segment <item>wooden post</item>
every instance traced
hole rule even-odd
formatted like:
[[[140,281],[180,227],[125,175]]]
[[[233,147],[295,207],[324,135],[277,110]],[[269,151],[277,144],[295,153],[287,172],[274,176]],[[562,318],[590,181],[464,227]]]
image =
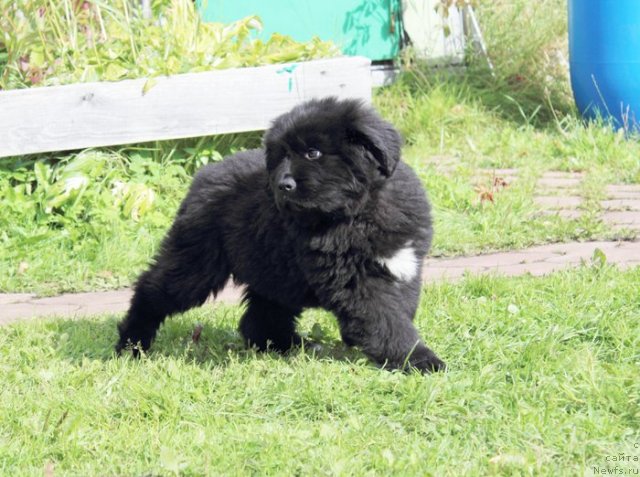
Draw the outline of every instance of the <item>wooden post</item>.
[[[151,5],[150,0],[140,0],[142,11],[143,18],[148,19],[152,17]]]

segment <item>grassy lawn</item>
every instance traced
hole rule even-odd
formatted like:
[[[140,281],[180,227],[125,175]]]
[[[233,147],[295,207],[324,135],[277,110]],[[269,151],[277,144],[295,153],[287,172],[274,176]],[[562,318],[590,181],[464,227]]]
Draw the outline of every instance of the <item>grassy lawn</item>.
[[[594,475],[592,467],[615,467],[607,456],[640,454],[640,384],[637,373],[640,362],[640,268],[624,272],[594,265],[541,278],[468,278],[461,283],[425,287],[416,323],[429,344],[450,364],[448,373],[427,376],[386,372],[373,367],[361,355],[340,345],[334,320],[324,313],[311,312],[302,317],[301,328],[324,345],[314,357],[302,351],[286,357],[244,350],[235,329],[241,308],[220,306],[197,310],[168,321],[149,355],[139,361],[113,357],[116,316],[102,316],[79,321],[53,319],[9,325],[0,336],[0,401],[0,474],[5,475],[40,475],[49,462],[57,475]],[[193,343],[190,334],[198,322],[204,326],[199,342]],[[638,463],[626,462],[624,468],[637,469]]]

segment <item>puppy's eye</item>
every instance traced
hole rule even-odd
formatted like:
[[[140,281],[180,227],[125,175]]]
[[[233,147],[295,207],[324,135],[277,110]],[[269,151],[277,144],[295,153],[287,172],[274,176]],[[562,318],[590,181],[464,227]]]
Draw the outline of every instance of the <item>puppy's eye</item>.
[[[306,159],[311,160],[315,160],[321,157],[322,153],[318,150],[313,148],[309,148],[305,153],[304,155]]]

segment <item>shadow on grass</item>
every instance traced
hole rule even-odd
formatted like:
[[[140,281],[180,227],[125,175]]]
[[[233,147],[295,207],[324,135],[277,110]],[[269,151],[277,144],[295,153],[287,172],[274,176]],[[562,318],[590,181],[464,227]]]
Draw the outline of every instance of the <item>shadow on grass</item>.
[[[285,354],[274,352],[262,353],[246,347],[239,333],[234,326],[226,322],[216,322],[215,315],[206,320],[197,320],[192,317],[177,316],[167,320],[160,329],[157,336],[150,349],[143,359],[156,359],[160,356],[195,363],[225,366],[231,363],[269,358],[289,360],[301,355],[305,355],[315,359],[343,361],[356,361],[364,356],[356,350],[348,347],[341,342],[329,338],[311,342],[313,346],[297,348]],[[63,319],[51,320],[44,324],[46,331],[51,333],[52,347],[57,356],[75,363],[81,363],[84,359],[106,360],[123,359],[113,350],[117,340],[117,324],[121,317],[110,316],[105,318],[75,319]],[[202,328],[198,339],[194,339],[194,332],[201,324]]]

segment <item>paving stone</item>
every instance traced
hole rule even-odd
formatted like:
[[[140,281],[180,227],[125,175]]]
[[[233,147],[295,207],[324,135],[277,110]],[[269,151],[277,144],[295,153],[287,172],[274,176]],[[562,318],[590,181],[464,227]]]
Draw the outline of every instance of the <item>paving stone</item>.
[[[94,292],[74,293],[64,294],[56,296],[32,299],[31,302],[50,307],[63,306],[80,303],[83,308],[91,309],[99,298],[101,304],[118,303],[130,300],[131,294],[129,290],[113,290],[101,292]]]
[[[551,263],[544,261],[541,262],[536,262],[528,264],[513,265],[499,270],[499,274],[502,275],[511,277],[529,274],[535,276],[544,276],[567,267],[566,265],[561,263]],[[498,272],[497,269],[494,273]]]
[[[509,186],[518,180],[518,169],[478,169],[473,177],[472,182],[476,187],[484,188],[485,187],[490,187],[498,189]]]
[[[58,316],[63,317],[74,316],[78,314],[82,311],[82,306],[75,304],[67,304],[55,306],[40,304],[36,302],[25,302],[21,303],[14,303],[0,306],[0,325],[4,325],[23,320],[36,318]]]
[[[474,178],[474,183],[479,184],[477,183],[497,182],[504,181],[508,185],[518,180],[519,176],[517,170],[513,169],[489,170],[491,169],[480,169],[475,173]]]
[[[537,188],[544,189],[567,189],[574,188],[580,185],[581,179],[579,178],[568,177],[564,178],[548,177],[543,176],[538,180],[536,184]]]
[[[624,266],[634,266],[640,264],[640,247],[637,242],[620,242],[613,245],[598,247],[602,250],[606,257],[608,262],[613,263],[620,264]],[[608,243],[612,244],[612,242]]]
[[[515,252],[503,252],[471,257],[460,257],[444,259],[426,259],[423,278],[426,282],[434,282],[442,280],[458,280],[467,272],[474,274],[479,273],[491,273],[509,276],[521,275],[526,273],[537,276],[544,275],[571,266],[590,261],[596,249],[600,249],[607,257],[608,263],[615,263],[622,267],[636,266],[640,263],[640,242],[615,242],[599,241],[594,242],[555,244],[538,246]]]
[[[602,216],[602,220],[606,223],[610,224],[625,225],[640,225],[640,211],[611,211],[609,212],[605,212]]]
[[[479,174],[498,177],[518,177],[519,173],[518,169],[479,169],[478,172]]]
[[[580,196],[580,187],[556,188],[541,188],[536,186],[535,193],[536,196],[546,196],[550,197],[563,196]]]
[[[582,251],[571,251],[565,254],[561,255],[556,255],[549,257],[545,260],[545,263],[550,264],[562,264],[567,266],[572,265],[578,265],[583,262],[587,262],[591,260],[595,251],[599,247],[590,247],[586,253]],[[604,252],[606,256],[606,252],[602,251]]]
[[[558,216],[567,219],[579,219],[582,215],[582,211],[573,209],[559,209],[555,210],[549,209],[551,210],[543,210],[541,214],[548,216]]]
[[[565,178],[581,180],[584,178],[584,173],[578,172],[551,171],[546,171],[548,172],[543,173],[543,178],[554,178],[561,179]]]
[[[614,192],[612,193],[621,192],[627,192],[636,193],[640,194],[640,184],[614,184],[612,185],[607,185],[605,189],[608,192]]]
[[[423,281],[427,283],[434,283],[442,281],[456,281],[464,277],[467,272],[472,275],[481,274],[486,274],[502,276],[518,276],[528,274],[535,276],[542,276],[548,274],[566,267],[564,263],[551,263],[542,260],[524,263],[514,263],[508,264],[498,267],[489,266],[481,268],[467,267],[457,267],[453,268],[447,267],[434,267],[433,270],[427,268],[423,274]]]
[[[214,302],[235,303],[240,302],[247,287],[242,286],[238,286],[231,282],[227,284],[224,289],[219,292],[215,298],[211,295],[207,301],[210,302]]]
[[[543,250],[538,253],[529,253],[525,251],[517,251],[515,252],[500,252],[475,256],[433,259],[425,259],[424,270],[428,270],[431,267],[446,269],[454,269],[459,268],[463,269],[482,270],[490,268],[500,268],[516,264],[529,263],[544,259],[549,253]]]
[[[600,203],[604,209],[609,210],[615,210],[640,211],[640,196],[636,199],[630,198],[612,199],[602,200]]]
[[[36,296],[29,293],[9,293],[7,294],[0,294],[0,305],[7,305],[11,304],[24,302]]]
[[[533,253],[548,252],[548,257],[561,256],[565,256],[571,253],[587,254],[591,252],[596,248],[605,249],[617,245],[617,242],[603,241],[590,241],[588,242],[581,242],[559,243],[535,246],[528,249],[526,249]]]
[[[622,200],[626,199],[629,200],[640,200],[640,193],[621,191],[623,192],[615,193],[610,193],[607,195],[607,199],[608,199],[617,200],[615,199]]]
[[[578,196],[539,196],[534,198],[534,202],[539,205],[551,209],[575,209],[581,205],[583,201],[582,197]]]
[[[554,244],[533,247],[511,252],[501,252],[469,257],[441,258],[430,258],[426,260],[423,275],[424,282],[435,282],[445,280],[455,281],[463,277],[467,272],[473,274],[497,274],[507,276],[527,274],[538,276],[585,262],[590,261],[596,248],[602,250],[609,263],[614,263],[622,267],[640,266],[640,241],[625,242],[598,241],[593,242]],[[128,308],[132,292],[130,289],[113,291],[67,294],[55,297],[38,298],[31,294],[0,294],[0,325],[22,320],[46,316],[62,316],[73,318],[102,313],[124,313]],[[244,288],[229,284],[218,296],[215,301],[238,303],[242,296]],[[640,221],[640,213],[636,214]]]
[[[616,232],[618,237],[622,237],[626,240],[634,240],[640,236],[640,225],[636,224],[610,224],[610,230]]]
[[[51,297],[38,298],[32,294],[18,294],[0,295],[0,325],[7,324],[18,320],[37,317],[46,317],[61,316],[72,317],[87,316],[105,313],[123,313],[127,311],[132,295],[131,289],[109,291],[67,294]],[[229,283],[218,295],[215,301],[219,302],[234,303],[240,302],[244,288]]]
[[[608,199],[632,199],[640,200],[640,185],[610,185],[605,188],[605,190]]]

